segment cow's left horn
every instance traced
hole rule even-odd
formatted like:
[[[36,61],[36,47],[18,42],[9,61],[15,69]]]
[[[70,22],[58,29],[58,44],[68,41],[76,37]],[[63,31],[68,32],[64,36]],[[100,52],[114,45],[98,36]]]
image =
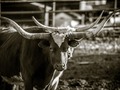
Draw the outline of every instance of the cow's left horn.
[[[120,9],[114,11],[113,12],[103,19],[103,21],[99,24],[98,24],[97,28],[92,31],[88,31],[91,32],[94,36],[98,34],[99,34],[99,33],[107,22],[110,18],[110,17],[116,13],[116,12],[120,12]]]
[[[113,12],[103,19],[103,21],[98,25],[96,29],[92,30],[93,31],[80,32],[76,33],[78,32],[72,34],[72,38],[75,38],[80,39],[82,37],[80,36],[91,37],[96,36],[98,33],[99,35],[99,33],[109,19],[113,14],[120,11],[120,10],[117,10]],[[71,35],[70,34],[70,36],[71,36]]]
[[[78,32],[81,31],[85,31],[91,28],[99,22],[103,14],[104,10],[103,10],[99,17],[98,16],[97,20],[94,21],[94,22],[87,26],[83,27],[76,27],[76,31]]]
[[[102,29],[107,22],[110,18],[115,12],[116,11],[113,12],[103,19],[103,21],[99,24],[98,24],[97,28],[92,31],[93,35],[97,35]]]
[[[40,38],[38,39],[48,38],[49,37],[49,33],[31,33],[27,32],[22,28],[14,21],[6,17],[0,17],[0,19],[4,19],[5,20],[16,29],[19,34],[28,39],[37,39]]]

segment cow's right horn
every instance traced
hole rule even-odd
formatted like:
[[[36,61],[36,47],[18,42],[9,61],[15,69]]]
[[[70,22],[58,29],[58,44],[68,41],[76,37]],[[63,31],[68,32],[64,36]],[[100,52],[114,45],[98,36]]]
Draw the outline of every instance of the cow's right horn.
[[[41,39],[45,38],[43,39],[48,38],[49,38],[50,34],[49,36],[49,33],[31,33],[27,32],[22,28],[14,21],[6,17],[0,17],[0,19],[6,20],[6,21],[16,29],[19,34],[28,39],[39,39],[37,38]]]
[[[53,27],[44,25],[37,21],[37,19],[33,16],[32,18],[36,25],[42,28],[48,29],[48,31],[53,32],[57,30],[67,30],[69,28],[67,27]]]

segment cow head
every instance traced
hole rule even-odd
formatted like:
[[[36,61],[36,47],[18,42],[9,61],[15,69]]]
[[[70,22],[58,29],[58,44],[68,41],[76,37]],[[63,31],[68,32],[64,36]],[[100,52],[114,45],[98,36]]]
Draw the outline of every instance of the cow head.
[[[61,71],[66,69],[67,67],[67,63],[69,56],[70,55],[71,55],[70,49],[72,49],[69,47],[76,47],[79,43],[78,44],[77,40],[82,38],[82,39],[87,37],[87,38],[95,36],[103,27],[104,25],[108,20],[116,11],[114,11],[114,12],[110,14],[106,17],[103,20],[98,26],[98,27],[94,29],[96,30],[90,31],[88,29],[94,26],[100,19],[101,15],[100,16],[97,20],[96,22],[95,20],[95,24],[91,24],[91,25],[87,27],[81,28],[77,27],[79,28],[63,27],[52,27],[46,26],[40,23],[33,17],[34,22],[40,27],[43,28],[47,29],[45,31],[45,33],[30,33],[26,31],[17,24],[17,23],[10,19],[5,17],[2,17],[0,18],[5,20],[13,26],[17,31],[17,32],[25,38],[30,39],[44,39],[46,40],[41,43],[37,44],[41,47],[42,45],[48,47],[48,48],[50,52],[50,56],[51,62],[56,70]],[[79,31],[83,30],[82,31],[82,32]]]
[[[79,44],[78,41],[69,39],[66,35],[66,34],[61,33],[57,32],[52,32],[54,33],[50,33],[50,35],[49,39],[45,39],[41,40],[40,41],[38,44],[39,47],[43,48],[43,50],[47,49],[47,51],[49,51],[49,55],[48,54],[48,52],[44,52],[46,53],[44,54],[49,56],[46,56],[49,57],[50,60],[52,65],[55,66],[53,67],[59,71],[64,70],[68,67],[67,66],[68,58],[69,60],[71,56],[73,51],[73,47],[75,47]]]

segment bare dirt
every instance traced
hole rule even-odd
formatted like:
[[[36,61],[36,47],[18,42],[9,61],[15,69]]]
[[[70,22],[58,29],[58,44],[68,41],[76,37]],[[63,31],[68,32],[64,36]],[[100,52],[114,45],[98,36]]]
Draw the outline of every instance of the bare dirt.
[[[64,73],[61,79],[60,80],[59,86],[58,90],[120,90],[120,57],[119,53],[117,54],[112,54],[94,55],[90,55],[82,56],[84,55],[75,56],[70,60],[68,64],[68,68]]]

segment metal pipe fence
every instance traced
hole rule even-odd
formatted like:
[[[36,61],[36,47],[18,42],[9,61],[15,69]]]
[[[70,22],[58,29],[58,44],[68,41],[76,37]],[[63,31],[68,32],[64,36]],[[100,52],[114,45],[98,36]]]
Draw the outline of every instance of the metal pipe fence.
[[[27,1],[21,0],[0,0],[0,8],[1,6],[0,12],[0,16],[7,16],[19,23],[29,23],[33,22],[31,18],[26,18],[22,19],[24,18],[18,18],[21,17],[25,16],[27,17],[29,14],[29,17],[31,17],[35,15],[36,16],[40,16],[36,19],[41,22],[47,25],[50,25],[55,26],[55,18],[57,13],[78,13],[78,14],[83,16],[82,21],[81,19],[81,24],[84,25],[86,24],[86,20],[87,20],[92,17],[89,16],[88,15],[89,13],[96,14],[98,12],[100,12],[104,9],[102,8],[98,8],[100,9],[95,8],[91,10],[80,10],[80,5],[78,4],[76,4],[82,2],[82,0],[25,0]],[[1,8],[6,6],[4,5],[13,4],[21,4],[22,7],[22,4],[29,4],[32,3],[41,3],[45,6],[43,6],[43,10],[37,9],[39,10],[17,10],[19,11],[15,10],[9,10],[11,11],[7,10],[5,12],[5,10]],[[73,6],[71,7],[76,7],[76,6],[79,8],[75,9],[71,9],[71,10],[67,8],[66,9],[62,9],[62,10],[57,8],[57,7],[62,5],[66,5],[68,3],[72,3]],[[118,9],[117,6],[117,0],[114,0],[114,7],[110,8],[104,8],[106,14],[107,13],[111,11],[115,11],[114,10]],[[52,9],[50,10],[46,10],[47,8],[47,6],[51,6]],[[97,17],[98,16],[93,16],[93,18],[92,16],[93,22]],[[113,27],[116,28],[115,26],[119,27],[117,26],[119,25],[114,24]],[[80,21],[80,19],[76,18],[73,19],[76,20]],[[92,2],[96,0],[90,0]],[[114,19],[116,16],[117,15],[114,15]],[[2,21],[3,23],[6,21]],[[106,16],[101,17],[103,18]],[[47,14],[48,16],[48,17],[46,16]],[[73,4],[76,3],[75,5]],[[18,8],[20,7],[15,7]],[[0,23],[1,25],[1,20]],[[14,7],[12,8],[14,9]],[[33,8],[35,8],[34,6]],[[15,17],[17,18],[14,18]]]

